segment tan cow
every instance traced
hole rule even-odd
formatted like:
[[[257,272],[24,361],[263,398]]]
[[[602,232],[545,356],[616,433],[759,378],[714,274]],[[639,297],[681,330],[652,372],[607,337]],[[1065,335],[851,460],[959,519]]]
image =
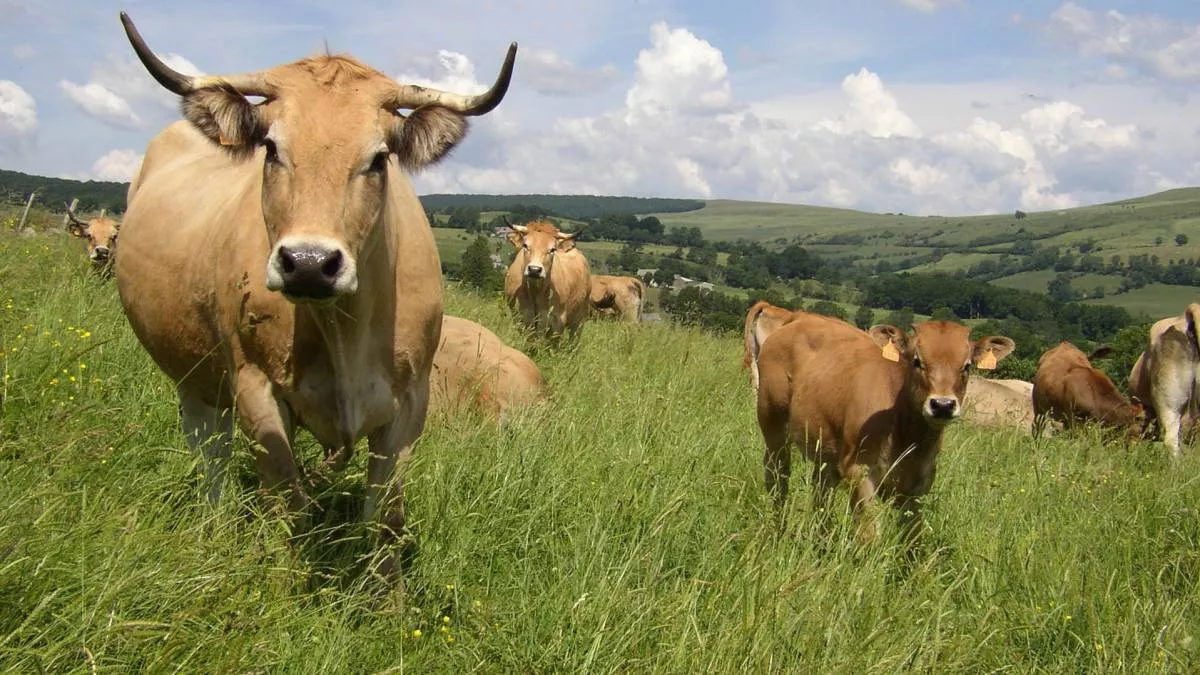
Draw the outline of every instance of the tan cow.
[[[466,116],[486,114],[501,102],[510,82],[516,47],[512,44],[495,85],[485,93],[470,97],[402,83],[347,56],[322,55],[258,72],[228,76],[187,76],[174,71],[152,53],[124,12],[120,17],[137,57],[160,84],[181,97],[185,121],[173,123],[152,139],[130,188],[115,276],[124,311],[138,339],[157,364],[176,384],[185,432],[193,447],[206,446],[211,500],[219,498],[221,468],[230,452],[233,410],[244,433],[258,445],[257,468],[262,484],[285,495],[294,515],[310,504],[292,451],[294,428],[304,426],[344,463],[360,438],[367,437],[369,449],[363,518],[381,520],[386,544],[401,536],[404,521],[399,472],[423,428],[429,396],[429,377],[442,325],[443,296],[439,256],[425,213],[406,174],[438,161],[466,135]],[[386,555],[377,571],[392,572],[396,556]],[[245,96],[264,97],[256,105]]]
[[[1145,416],[1142,404],[1136,400],[1132,402],[1125,398],[1107,375],[1090,364],[1089,357],[1071,343],[1065,341],[1045,352],[1040,358],[1032,394],[1035,419],[1035,434],[1039,435],[1049,419],[1061,423],[1066,430],[1088,421],[1095,421],[1107,427],[1128,429],[1130,438],[1140,434],[1144,428]],[[1100,358],[1111,352],[1111,348],[1103,347],[1093,352],[1091,358]]]
[[[557,343],[565,330],[571,342],[577,340],[589,313],[590,272],[587,260],[576,246],[575,235],[561,232],[553,224],[543,221],[534,221],[524,226],[514,225],[508,237],[517,252],[506,273],[504,290],[508,306],[519,313],[523,324],[536,337],[549,337],[552,343]]]
[[[440,343],[434,358],[430,410],[450,414],[463,409],[473,410],[503,419],[506,411],[516,407],[529,405],[544,399],[544,382],[538,366],[525,354],[505,344],[497,335],[480,324],[461,318],[444,315]]]
[[[603,275],[591,275],[590,280],[591,285],[590,300],[593,310],[600,315],[612,314],[626,322],[637,323],[641,321],[643,304],[645,296],[645,285],[641,280],[634,277]]]
[[[772,305],[764,300],[760,300],[751,306],[747,314],[744,331],[744,348],[743,369],[749,369],[753,391],[757,392],[759,387],[759,371],[758,358],[763,344],[770,335],[784,325],[793,315],[793,310]]]
[[[104,277],[112,276],[112,264],[115,257],[120,225],[116,220],[105,217],[103,211],[99,217],[83,221],[78,218],[74,210],[74,203],[71,203],[64,218],[68,232],[73,236],[83,239],[86,245],[87,254],[93,270]]]
[[[1182,314],[1157,321],[1151,327],[1149,335],[1149,347],[1140,355],[1129,376],[1131,390],[1139,400],[1150,404],[1146,410],[1147,422],[1154,420],[1164,443],[1174,456],[1179,456],[1181,428],[1185,419],[1196,419],[1200,396],[1200,345],[1197,337],[1200,332],[1200,304],[1190,303]]]
[[[964,421],[973,426],[986,427],[1016,428],[1028,432],[1032,431],[1034,418],[1032,400],[1033,383],[1012,379],[994,379],[972,376],[968,381],[965,398],[963,402],[964,409],[963,416]]]
[[[931,489],[944,428],[960,416],[971,365],[988,370],[1014,350],[1014,342],[1006,337],[986,337],[971,342],[968,328],[957,323],[933,321],[915,325],[910,334],[890,325],[876,325],[866,332],[838,319],[799,311],[786,323],[763,344],[759,359],[761,381],[757,401],[757,418],[765,441],[764,476],[766,487],[781,507],[786,499],[791,465],[789,445],[794,442],[814,464],[815,506],[826,507],[828,490],[843,478],[856,482],[850,501],[862,539],[875,537],[875,523],[863,517],[864,507],[878,495],[884,498],[894,495],[905,522],[905,535],[915,535],[920,524],[918,498]]]

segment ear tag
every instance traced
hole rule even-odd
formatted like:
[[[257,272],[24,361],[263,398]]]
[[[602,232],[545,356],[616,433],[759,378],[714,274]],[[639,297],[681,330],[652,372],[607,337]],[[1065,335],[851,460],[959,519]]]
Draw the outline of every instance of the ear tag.
[[[899,362],[900,358],[899,352],[893,342],[889,341],[882,349],[882,356],[886,359],[893,362]]]
[[[985,353],[979,360],[977,367],[982,370],[994,370],[997,366],[997,359],[992,350],[988,349]]]
[[[236,145],[231,141],[222,133],[218,131],[218,141],[220,145],[225,146],[231,146]]]

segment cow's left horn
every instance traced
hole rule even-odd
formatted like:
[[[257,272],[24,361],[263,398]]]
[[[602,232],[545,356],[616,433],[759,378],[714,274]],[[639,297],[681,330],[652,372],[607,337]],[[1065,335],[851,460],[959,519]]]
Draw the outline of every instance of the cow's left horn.
[[[509,47],[501,69],[495,82],[489,90],[481,94],[473,96],[457,94],[410,84],[398,85],[394,93],[386,103],[387,107],[411,109],[430,104],[440,106],[468,116],[476,116],[485,114],[493,110],[503,99],[510,84],[518,45],[513,41]]]
[[[244,95],[272,96],[273,89],[267,83],[261,71],[230,76],[205,76],[195,77],[182,74],[169,67],[150,50],[126,12],[120,11],[120,18],[128,38],[136,54],[147,70],[162,86],[178,95],[183,96],[201,88],[224,85],[229,86]]]

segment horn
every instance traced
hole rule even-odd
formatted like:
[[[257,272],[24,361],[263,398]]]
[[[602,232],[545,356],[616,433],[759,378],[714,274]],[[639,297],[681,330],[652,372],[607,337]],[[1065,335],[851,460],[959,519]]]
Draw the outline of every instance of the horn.
[[[231,87],[243,95],[272,96],[275,90],[266,81],[264,73],[260,71],[229,76],[207,76],[195,77],[182,74],[169,67],[150,50],[126,12],[120,11],[120,19],[127,36],[136,54],[147,70],[158,83],[175,94],[183,96],[199,89],[223,85]]]
[[[511,229],[516,232],[523,235],[527,233],[529,227],[521,225],[510,225]]]
[[[503,99],[510,84],[517,50],[517,42],[512,42],[509,47],[506,56],[496,80],[489,90],[481,94],[473,96],[457,94],[410,84],[398,85],[385,102],[385,107],[394,108],[414,109],[426,105],[437,105],[467,116],[476,116],[485,114],[493,110]]]
[[[63,226],[67,228],[71,225],[76,225],[82,228],[86,228],[87,224],[79,220],[75,212],[75,210],[79,200],[76,198],[71,201],[67,206],[66,212],[63,221]]]

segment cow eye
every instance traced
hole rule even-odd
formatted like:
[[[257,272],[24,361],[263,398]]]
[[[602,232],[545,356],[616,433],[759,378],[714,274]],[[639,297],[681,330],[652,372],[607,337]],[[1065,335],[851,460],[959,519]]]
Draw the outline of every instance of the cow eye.
[[[264,140],[264,145],[266,152],[266,161],[272,164],[279,164],[279,158],[276,145],[274,141],[268,138]]]
[[[388,153],[381,151],[375,155],[368,169],[368,173],[381,173],[385,171],[388,159]]]

